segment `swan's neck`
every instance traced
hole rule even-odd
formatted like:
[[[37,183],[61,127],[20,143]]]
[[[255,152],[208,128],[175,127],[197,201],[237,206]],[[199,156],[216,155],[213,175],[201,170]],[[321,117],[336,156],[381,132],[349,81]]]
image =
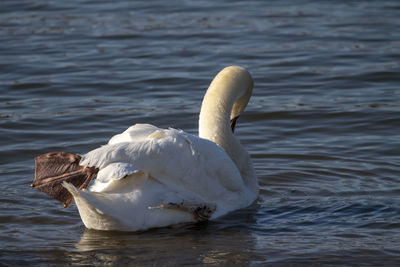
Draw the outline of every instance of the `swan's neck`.
[[[215,77],[207,91],[202,103],[199,121],[199,137],[213,141],[224,149],[236,165],[244,178],[249,175],[254,175],[247,172],[252,168],[250,158],[247,152],[233,134],[230,125],[230,119],[237,117],[247,104],[250,97],[253,83],[250,74],[242,68],[238,69],[232,69],[226,68]]]
[[[224,148],[227,153],[230,154],[232,147],[231,143],[237,141],[231,130],[230,123],[230,116],[233,105],[236,99],[227,93],[228,90],[220,90],[228,88],[217,88],[210,86],[203,100],[199,120],[199,137],[207,139],[212,141]]]

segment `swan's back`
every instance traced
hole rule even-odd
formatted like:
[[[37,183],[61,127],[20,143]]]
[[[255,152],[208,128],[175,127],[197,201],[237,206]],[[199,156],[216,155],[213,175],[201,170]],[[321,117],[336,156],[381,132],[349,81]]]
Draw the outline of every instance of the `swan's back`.
[[[126,208],[131,214],[136,208],[139,213],[148,213],[148,217],[154,216],[161,218],[166,215],[156,215],[162,211],[154,208],[164,206],[170,203],[190,203],[190,205],[208,205],[216,208],[210,218],[221,216],[234,209],[245,207],[252,202],[254,198],[244,184],[238,169],[223,149],[212,142],[183,132],[175,129],[160,129],[154,126],[145,124],[138,124],[131,127],[121,134],[113,137],[108,144],[90,152],[82,157],[81,165],[94,166],[100,169],[98,176],[90,191],[98,193],[98,197],[106,197],[107,201],[96,200],[96,195],[87,198],[98,210],[105,209],[103,213],[119,221],[130,222],[119,206],[118,214],[113,210],[111,202],[131,202]],[[113,195],[116,200],[110,199],[109,195]],[[138,202],[139,194],[142,199]],[[103,203],[100,208],[98,203]]]

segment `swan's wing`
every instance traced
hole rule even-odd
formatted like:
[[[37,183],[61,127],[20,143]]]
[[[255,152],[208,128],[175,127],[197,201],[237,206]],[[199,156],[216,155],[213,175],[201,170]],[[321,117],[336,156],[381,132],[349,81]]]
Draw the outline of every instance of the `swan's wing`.
[[[133,165],[129,163],[125,162],[118,162],[114,163],[111,163],[101,170],[101,171],[97,176],[96,180],[103,182],[106,182],[110,180],[110,179],[117,180],[127,177],[129,175],[139,172],[139,170]]]
[[[149,174],[156,179],[163,183],[173,183],[177,185],[181,185],[187,188],[200,186],[205,191],[212,189],[211,187],[217,184],[224,187],[228,190],[237,191],[242,189],[243,182],[236,166],[222,148],[210,141],[187,134],[182,131],[173,129],[164,130],[152,126],[155,131],[146,131],[147,136],[144,138],[142,132],[139,137],[137,142],[132,132],[127,131],[122,134],[129,135],[133,139],[129,142],[124,142],[106,145],[92,151],[83,156],[80,164],[84,166],[96,167],[100,169],[98,176],[101,177],[102,182],[106,182],[111,179],[119,179],[129,174],[129,168],[132,172],[139,171],[143,171]],[[111,173],[118,173],[121,175],[112,176]]]
[[[120,173],[127,174],[125,170],[131,169],[133,173],[137,171],[143,172],[169,190],[185,196],[184,198],[177,198],[172,201],[166,200],[160,200],[156,205],[166,205],[170,202],[177,203],[184,201],[191,203],[219,203],[217,214],[223,213],[234,208],[248,205],[245,192],[246,190],[239,172],[236,166],[222,148],[210,141],[173,129],[164,130],[151,126],[146,126],[145,130],[140,132],[137,142],[133,133],[138,129],[131,127],[122,134],[132,139],[128,142],[111,143],[90,152],[84,155],[80,164],[100,168],[99,176],[100,180],[96,179],[95,183],[90,189],[91,191],[102,192],[109,191],[108,186],[115,186],[118,179],[122,183],[121,175],[113,177],[104,173]],[[123,163],[123,170],[118,170],[119,163]]]
[[[130,127],[122,133],[114,136],[109,140],[108,144],[112,145],[113,144],[123,143],[128,142],[139,142],[143,141],[147,139],[149,135],[158,130],[162,130],[155,126],[148,124],[136,124]]]

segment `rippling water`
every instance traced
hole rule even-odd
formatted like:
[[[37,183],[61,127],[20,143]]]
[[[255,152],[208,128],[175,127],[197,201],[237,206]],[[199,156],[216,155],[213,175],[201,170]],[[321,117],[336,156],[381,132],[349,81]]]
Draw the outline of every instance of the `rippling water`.
[[[396,1],[220,1],[97,1],[82,0],[54,1],[2,0],[0,14],[0,263],[6,265],[133,265],[198,265],[205,264],[266,265],[394,265],[399,263],[400,249],[400,3]],[[245,113],[238,122],[237,134],[253,158],[262,189],[258,201],[254,205],[204,225],[187,225],[136,233],[100,232],[85,229],[74,205],[68,209],[29,186],[34,176],[33,157],[51,151],[85,152],[97,147],[132,124],[146,122],[162,127],[175,127],[196,134],[198,113],[203,94],[213,76],[222,68],[233,64],[247,67],[255,79],[254,95]]]

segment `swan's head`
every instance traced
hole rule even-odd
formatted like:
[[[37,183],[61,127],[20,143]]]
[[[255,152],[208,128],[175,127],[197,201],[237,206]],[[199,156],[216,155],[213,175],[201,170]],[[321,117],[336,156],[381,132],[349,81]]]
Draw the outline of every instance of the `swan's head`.
[[[245,69],[241,67],[237,66],[230,66],[223,70],[229,72],[235,78],[237,85],[242,88],[243,95],[238,98],[234,104],[230,116],[230,124],[232,132],[234,132],[236,123],[237,120],[246,107],[249,101],[251,96],[254,83],[252,78],[249,72]]]
[[[210,85],[203,100],[200,116],[199,127],[199,135],[208,139],[214,135],[213,130],[221,132],[221,128],[228,127],[230,121],[230,129],[234,132],[236,121],[247,105],[252,94],[253,80],[249,72],[242,67],[236,66],[229,66],[220,71],[213,80]]]

